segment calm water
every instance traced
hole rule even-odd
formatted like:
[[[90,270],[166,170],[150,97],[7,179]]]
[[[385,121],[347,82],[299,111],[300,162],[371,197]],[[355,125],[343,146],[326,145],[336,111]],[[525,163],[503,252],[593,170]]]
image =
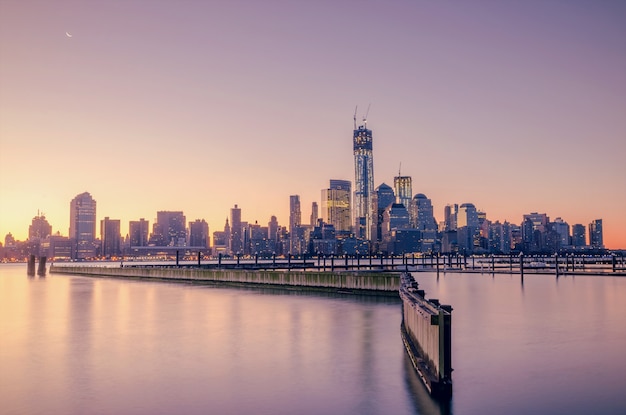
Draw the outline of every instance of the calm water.
[[[240,289],[53,275],[28,279],[25,264],[0,266],[0,414],[362,414],[626,414],[626,278],[526,276],[522,284],[521,277],[461,274],[414,274],[427,295],[453,305],[453,364],[454,396],[449,405],[440,406],[428,397],[408,363],[399,335],[400,300],[258,289]]]

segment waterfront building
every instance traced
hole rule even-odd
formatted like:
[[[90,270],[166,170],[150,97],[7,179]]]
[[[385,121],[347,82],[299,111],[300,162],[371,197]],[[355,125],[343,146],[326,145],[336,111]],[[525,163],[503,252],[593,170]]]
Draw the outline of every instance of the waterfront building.
[[[344,236],[348,236],[351,230],[352,225],[350,200],[351,196],[351,182],[344,180],[333,180],[330,180],[330,188],[321,190],[322,221],[333,226],[335,231],[339,234]]]
[[[86,259],[96,257],[96,202],[87,191],[76,196],[70,203],[70,214],[69,237],[74,241],[75,247],[74,252],[75,256],[74,259]]]
[[[129,221],[129,241],[130,247],[143,247],[148,246],[149,228],[149,222],[143,218],[141,218],[137,221]]]
[[[355,227],[355,233],[358,238],[372,240],[372,229],[375,224],[376,214],[375,208],[373,204],[374,192],[373,146],[372,139],[372,131],[367,128],[367,122],[364,118],[364,125],[356,127],[356,116],[354,122],[353,141],[353,151],[355,163],[354,215]]]
[[[500,223],[498,220],[494,223],[489,224],[489,232],[488,237],[489,245],[489,252],[497,254],[509,254],[511,251],[511,231],[509,222]]]
[[[205,248],[209,248],[210,244],[209,227],[207,222],[203,219],[197,219],[194,221],[189,223],[189,241],[188,245],[192,247]]]
[[[581,224],[574,224],[572,227],[572,246],[580,248],[586,246],[586,233],[585,226]]]
[[[559,245],[560,248],[565,248],[570,246],[570,228],[569,224],[561,219],[563,218],[557,217],[552,224],[552,226],[557,235],[558,235]]]
[[[276,216],[271,216],[270,220],[268,223],[268,239],[274,242],[274,243],[277,241],[279,226]]]
[[[186,217],[182,211],[157,211],[157,217],[153,226],[153,231],[148,244],[155,246],[159,246],[182,247],[187,245]]]
[[[317,202],[313,201],[315,202],[312,202],[312,207],[310,219],[310,226],[312,227],[316,226],[317,222],[319,218],[319,211]]]
[[[546,249],[547,243],[546,245],[547,227],[549,222],[549,218],[546,214],[533,212],[533,213],[523,215],[522,232],[522,243],[524,252],[535,253],[544,251]]]
[[[600,249],[604,249],[603,240],[603,234],[602,219],[596,219],[590,223],[588,227],[589,233],[589,245],[593,248]]]
[[[52,227],[46,219],[44,214],[39,214],[39,211],[37,215],[32,220],[31,225],[29,225],[28,238],[30,240],[42,240],[52,234]]]
[[[213,232],[213,238],[212,255],[217,256],[221,254],[224,255],[228,254],[229,243],[230,239],[230,230],[229,221],[226,217],[224,229],[221,231],[217,231]]]
[[[375,193],[376,197],[375,197],[377,209],[374,237],[376,244],[373,248],[377,249],[378,244],[382,241],[383,235],[383,230],[384,214],[386,209],[395,202],[396,198],[392,187],[384,183],[383,183],[377,187]]]
[[[241,218],[241,210],[236,203],[232,209],[231,207],[230,224],[230,230],[229,251],[230,255],[237,255],[243,253],[243,230]]]
[[[457,227],[457,216],[459,207],[458,204],[450,205],[449,204],[444,207],[444,231],[456,231]]]
[[[457,241],[459,252],[471,254],[480,246],[479,241],[479,229],[480,231],[478,213],[475,206],[471,203],[463,203],[455,214],[456,218]]]
[[[409,212],[411,220],[411,226],[420,230],[437,230],[437,224],[434,217],[432,202],[424,194],[420,193],[414,196],[410,203]]]
[[[400,176],[400,171],[398,176],[394,177],[394,186],[396,198],[396,203],[399,203],[403,205],[408,209],[413,196],[412,193],[412,178],[409,176]]]
[[[121,243],[120,224],[120,220],[112,219],[105,217],[100,223],[101,245],[101,257],[108,258],[115,256],[119,256],[121,253]]]
[[[51,260],[69,260],[74,258],[74,251],[75,247],[71,239],[67,237],[59,235],[58,231],[56,235],[51,235],[47,238],[43,247],[47,253],[47,257]]]
[[[290,205],[289,228],[289,232],[292,233],[296,230],[295,229],[301,225],[301,214],[300,195],[290,195]]]

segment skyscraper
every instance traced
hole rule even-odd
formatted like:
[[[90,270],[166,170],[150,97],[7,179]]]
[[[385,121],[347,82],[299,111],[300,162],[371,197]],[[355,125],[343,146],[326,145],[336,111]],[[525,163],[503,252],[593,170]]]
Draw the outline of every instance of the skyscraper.
[[[350,233],[352,224],[350,199],[351,197],[351,182],[346,180],[338,180],[330,179],[330,188],[322,190],[321,198],[322,214],[322,218],[325,223],[333,225],[335,231],[346,234]]]
[[[586,244],[586,231],[584,225],[580,224],[574,224],[572,227],[572,246],[577,247],[584,247]]]
[[[290,205],[289,228],[289,232],[293,234],[296,230],[296,227],[299,227],[301,224],[301,210],[300,199],[299,195],[290,195]]]
[[[409,209],[410,203],[413,196],[412,193],[412,178],[409,176],[401,176],[399,172],[399,176],[394,177],[394,185],[396,198],[397,198],[396,202],[404,205],[407,210]]]
[[[44,214],[40,214],[38,212],[37,216],[32,219],[32,222],[29,228],[28,236],[29,240],[42,240],[52,234],[52,228],[46,219]]]
[[[153,234],[149,241],[157,246],[185,246],[187,242],[186,219],[182,211],[158,211],[156,221],[153,226]]]
[[[241,210],[235,203],[234,208],[231,208],[230,233],[230,246],[229,248],[231,255],[235,255],[243,253],[243,230],[241,218]]]
[[[87,191],[76,196],[70,203],[70,222],[69,235],[73,240],[75,244],[75,259],[85,259],[94,257],[96,253],[95,241],[96,229],[96,202]]]
[[[604,248],[603,241],[603,234],[602,219],[596,219],[590,223],[588,227],[589,231],[589,245],[593,248]]]
[[[101,222],[100,230],[101,234],[101,254],[104,258],[114,256],[121,254],[120,220],[115,220],[105,217]]]
[[[149,221],[142,218],[138,221],[129,221],[129,231],[130,247],[142,247],[148,245],[149,227]]]
[[[209,227],[207,222],[203,219],[197,219],[194,221],[189,223],[189,246],[194,247],[208,248],[210,244]]]
[[[354,209],[355,231],[357,237],[372,240],[372,225],[376,223],[376,211],[373,205],[374,189],[373,153],[372,136],[372,131],[367,128],[366,119],[364,118],[364,125],[356,127],[356,115],[354,121],[353,142],[353,150],[355,162],[355,188]]]
[[[319,211],[317,202],[313,201],[315,202],[312,202],[312,210],[310,220],[310,226],[312,227],[316,227],[319,216]]]

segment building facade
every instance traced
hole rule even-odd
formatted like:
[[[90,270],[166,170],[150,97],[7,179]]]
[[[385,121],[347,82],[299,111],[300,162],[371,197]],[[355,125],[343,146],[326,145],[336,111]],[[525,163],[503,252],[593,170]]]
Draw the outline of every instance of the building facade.
[[[373,205],[374,191],[373,147],[373,140],[372,131],[367,129],[366,120],[364,120],[364,125],[357,127],[355,117],[355,128],[353,132],[353,150],[355,166],[354,213],[355,229],[355,233],[358,238],[372,240],[372,225],[375,230],[376,213],[375,206]]]
[[[74,259],[81,260],[96,257],[96,202],[88,192],[85,192],[76,196],[70,203],[70,221],[69,236],[73,241],[75,246],[74,253]]]

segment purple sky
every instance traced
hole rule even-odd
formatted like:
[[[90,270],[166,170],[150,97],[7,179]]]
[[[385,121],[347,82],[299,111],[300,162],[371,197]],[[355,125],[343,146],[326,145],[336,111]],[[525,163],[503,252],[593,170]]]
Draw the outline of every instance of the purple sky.
[[[106,216],[122,220],[122,232],[126,234],[128,221],[143,217],[153,222],[157,210],[184,210],[188,220],[207,219],[211,232],[221,229],[232,205],[239,204],[244,220],[266,224],[272,214],[287,225],[290,194],[301,194],[304,221],[330,179],[355,180],[352,147],[352,117],[357,103],[361,118],[371,102],[367,125],[373,130],[375,182],[392,184],[401,162],[403,175],[413,176],[413,193],[423,193],[433,200],[437,220],[441,220],[445,204],[472,202],[492,220],[520,223],[524,213],[542,212],[574,224],[603,218],[606,246],[626,249],[626,1],[473,1],[459,2],[403,1],[290,1],[0,1],[0,239],[9,232],[24,240],[32,217],[41,209],[57,232],[68,234],[70,199],[87,190],[98,201],[98,220]]]

